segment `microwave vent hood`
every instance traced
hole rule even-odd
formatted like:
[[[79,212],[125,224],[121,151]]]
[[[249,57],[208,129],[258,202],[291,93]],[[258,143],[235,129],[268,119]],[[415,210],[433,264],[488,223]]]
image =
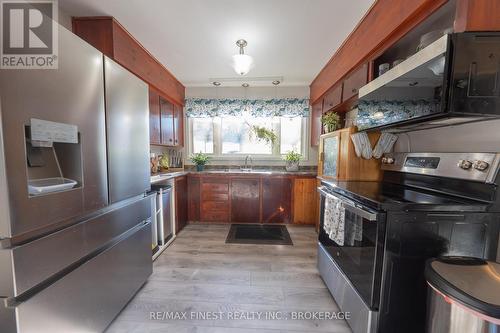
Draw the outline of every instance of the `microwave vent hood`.
[[[406,87],[410,86],[421,87],[437,87],[442,85],[445,60],[449,39],[449,35],[443,35],[442,37],[410,57],[396,66],[359,89],[359,98],[367,98],[373,100],[378,100],[390,98],[390,96],[385,96],[380,92],[387,92],[384,90],[378,90],[383,87]]]

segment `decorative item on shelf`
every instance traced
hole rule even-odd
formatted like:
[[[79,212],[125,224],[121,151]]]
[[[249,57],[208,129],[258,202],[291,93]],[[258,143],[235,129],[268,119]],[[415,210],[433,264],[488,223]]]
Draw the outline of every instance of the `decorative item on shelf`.
[[[159,163],[160,171],[166,171],[169,169],[170,165],[169,160],[169,156],[166,154],[164,154],[159,157]]]
[[[379,76],[380,76],[387,72],[390,68],[390,64],[388,63],[383,63],[379,65],[378,69],[379,73],[378,72]]]
[[[330,112],[322,115],[321,120],[324,130],[325,133],[329,133],[334,131],[338,129],[340,126],[340,115],[335,112]]]
[[[263,126],[251,125],[247,123],[250,128],[250,133],[249,131],[251,138],[254,134],[258,141],[263,141],[267,144],[271,145],[272,146],[276,143],[277,139],[277,135],[271,130],[264,127]]]
[[[155,153],[150,153],[150,169],[151,173],[157,173],[159,170],[159,160]]]
[[[293,171],[299,171],[299,166],[300,160],[303,156],[301,154],[292,150],[293,151],[288,151],[284,156],[283,158],[286,162],[286,170],[290,172]]]
[[[210,158],[209,156],[205,154],[200,152],[200,153],[193,154],[190,158],[190,159],[196,166],[197,171],[199,172],[204,170],[204,166],[209,162]]]

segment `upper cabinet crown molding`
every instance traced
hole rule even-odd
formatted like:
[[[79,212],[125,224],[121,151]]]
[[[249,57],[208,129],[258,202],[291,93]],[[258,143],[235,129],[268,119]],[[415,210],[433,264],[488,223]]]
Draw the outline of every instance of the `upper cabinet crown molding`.
[[[95,16],[93,17],[73,17],[72,22],[73,32],[77,35],[126,68],[159,91],[172,102],[180,105],[184,105],[185,93],[185,87],[151,54],[115,19],[109,16]]]
[[[315,102],[331,87],[342,79],[359,65],[368,62],[374,55],[392,44],[416,26],[432,13],[446,3],[448,0],[415,0],[411,1],[389,0],[378,0],[372,6],[355,28],[310,85],[310,96],[311,102]]]
[[[392,0],[377,0],[368,11],[362,19],[310,85],[310,97],[311,103],[315,103],[326,94],[329,89],[340,82],[362,65],[370,62],[415,28],[435,12],[446,4],[455,6],[454,32],[475,31],[500,31],[500,1],[496,0],[414,0],[410,1]]]

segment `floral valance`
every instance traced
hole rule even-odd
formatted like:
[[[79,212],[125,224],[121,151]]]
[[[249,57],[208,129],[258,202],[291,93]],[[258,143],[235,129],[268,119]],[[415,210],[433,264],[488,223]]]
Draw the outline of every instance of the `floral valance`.
[[[186,100],[185,108],[187,117],[213,117],[236,116],[242,116],[245,112],[257,117],[271,117],[275,116],[294,117],[301,116],[306,118],[309,114],[309,99],[292,98],[280,99],[212,99],[190,98]]]

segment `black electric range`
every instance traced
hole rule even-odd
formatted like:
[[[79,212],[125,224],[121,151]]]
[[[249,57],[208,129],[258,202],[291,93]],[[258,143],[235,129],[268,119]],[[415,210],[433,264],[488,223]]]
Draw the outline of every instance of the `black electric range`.
[[[497,197],[498,172],[500,160],[500,154],[454,153],[441,154],[423,153],[402,153],[386,155],[383,160],[384,178],[379,182],[322,180],[319,190],[321,197],[318,267],[325,282],[342,310],[351,312],[349,323],[354,332],[424,332],[426,311],[426,285],[424,277],[425,260],[445,255],[469,256],[496,260],[500,216],[499,201]],[[342,236],[332,235],[330,228],[324,228],[325,210],[338,200],[342,203],[345,213]]]

